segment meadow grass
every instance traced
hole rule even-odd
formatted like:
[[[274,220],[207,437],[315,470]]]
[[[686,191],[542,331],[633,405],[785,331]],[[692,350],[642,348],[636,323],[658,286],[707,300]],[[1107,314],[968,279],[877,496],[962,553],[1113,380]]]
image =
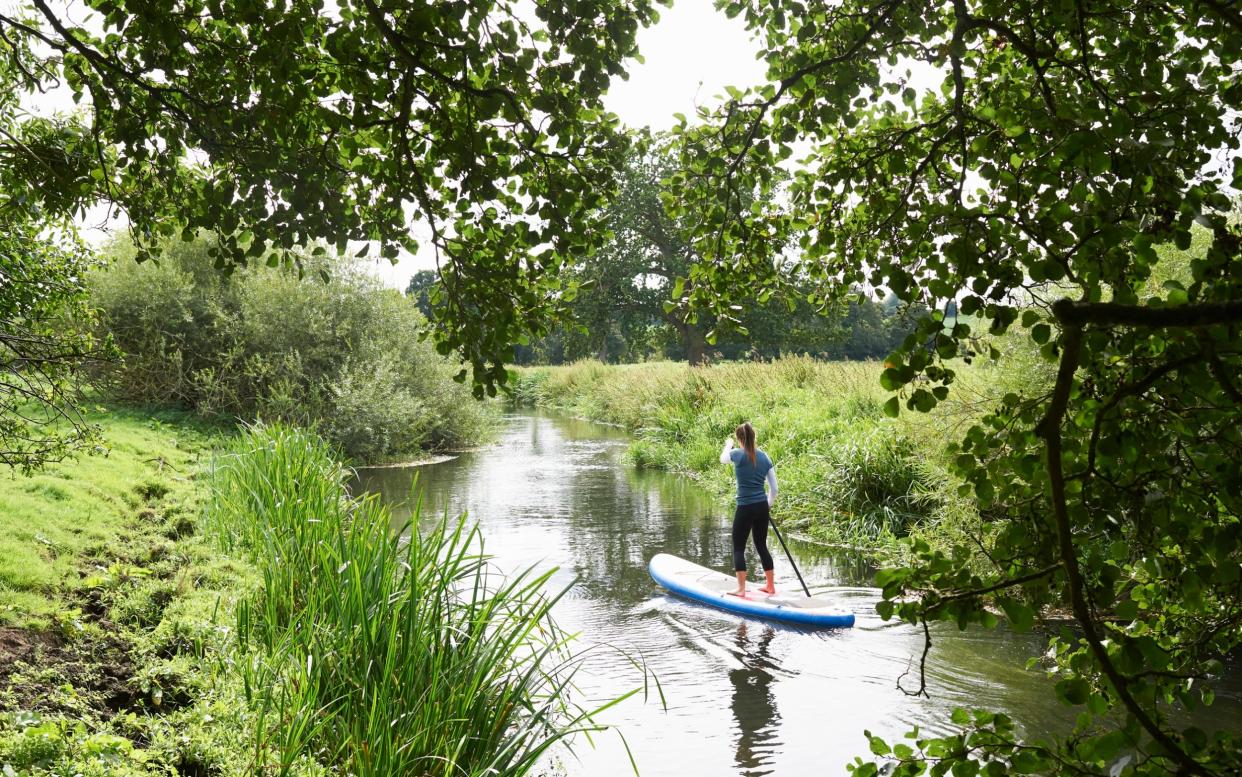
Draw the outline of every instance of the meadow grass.
[[[81,453],[27,477],[14,475],[0,481],[0,539],[6,552],[0,563],[0,764],[8,774],[36,775],[243,774],[236,755],[247,720],[240,685],[226,663],[233,606],[252,589],[252,572],[204,543],[197,532],[201,493],[196,474],[223,432],[175,410],[99,409],[87,418],[99,427],[107,452]]]
[[[953,537],[978,520],[971,498],[950,471],[944,448],[1008,390],[1021,390],[1025,378],[992,366],[956,365],[960,374],[948,401],[928,415],[904,411],[897,419],[886,417],[881,407],[890,394],[879,386],[879,362],[828,362],[789,356],[769,363],[723,363],[695,369],[674,361],[612,366],[589,360],[562,367],[537,367],[518,370],[513,399],[518,403],[559,409],[574,415],[624,426],[636,436],[628,452],[635,466],[680,471],[699,480],[726,499],[732,488],[732,471],[718,462],[721,445],[740,422],[749,421],[758,429],[759,444],[776,462],[781,491],[774,516],[805,536],[825,542],[873,547],[892,546],[892,540],[916,532]]]
[[[595,730],[590,711],[575,708],[567,699],[575,664],[564,635],[548,615],[558,595],[545,590],[551,572],[494,575],[477,534],[463,519],[443,519],[419,531],[417,513],[408,535],[391,532],[389,509],[374,496],[351,498],[346,488],[346,475],[324,442],[306,431],[265,425],[248,431],[215,467],[207,526],[226,551],[248,555],[263,575],[262,594],[238,609],[238,634],[248,703],[258,714],[251,754],[254,769],[284,775],[309,756],[334,773],[361,775],[521,775],[530,772],[553,745],[579,730]]]
[[[6,551],[0,555],[0,623],[24,627],[48,627],[70,607],[85,578],[78,573],[91,564],[106,566],[131,555],[139,537],[158,531],[167,511],[155,509],[169,493],[189,490],[192,471],[214,430],[177,412],[152,412],[135,409],[91,412],[85,420],[103,427],[104,451],[82,452],[25,477],[11,472],[0,478],[0,544]]]

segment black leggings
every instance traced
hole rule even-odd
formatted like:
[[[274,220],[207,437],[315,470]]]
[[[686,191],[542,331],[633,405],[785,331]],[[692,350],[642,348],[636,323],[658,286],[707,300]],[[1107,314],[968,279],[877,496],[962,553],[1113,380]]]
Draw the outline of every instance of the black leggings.
[[[737,506],[732,527],[732,543],[734,567],[737,572],[746,572],[745,548],[748,535],[753,534],[754,543],[760,557],[763,570],[768,571],[773,570],[773,559],[767,547],[766,539],[770,515],[768,503],[764,502]]]

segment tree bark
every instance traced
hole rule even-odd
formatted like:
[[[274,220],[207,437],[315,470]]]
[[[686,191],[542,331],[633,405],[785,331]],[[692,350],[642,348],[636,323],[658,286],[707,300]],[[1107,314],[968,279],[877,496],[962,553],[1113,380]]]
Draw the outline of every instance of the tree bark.
[[[686,354],[690,366],[702,366],[708,363],[706,339],[702,331],[696,326],[680,320],[675,316],[669,316],[668,319],[677,332]]]

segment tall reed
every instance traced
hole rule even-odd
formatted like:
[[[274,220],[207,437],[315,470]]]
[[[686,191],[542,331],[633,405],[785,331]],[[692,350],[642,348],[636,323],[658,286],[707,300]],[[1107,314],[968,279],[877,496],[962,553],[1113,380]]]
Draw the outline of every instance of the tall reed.
[[[524,775],[554,746],[576,732],[598,730],[592,716],[621,698],[590,711],[577,707],[567,698],[576,663],[567,646],[569,638],[548,615],[559,594],[546,592],[550,572],[500,576],[491,569],[478,532],[461,519],[442,519],[419,531],[417,513],[408,535],[391,531],[389,510],[374,497],[351,498],[343,471],[324,442],[308,432],[280,425],[251,428],[214,467],[208,525],[227,549],[249,555],[264,573],[262,595],[239,608],[237,631],[247,695],[258,719],[253,748],[255,773],[294,774],[308,763],[355,775]]]

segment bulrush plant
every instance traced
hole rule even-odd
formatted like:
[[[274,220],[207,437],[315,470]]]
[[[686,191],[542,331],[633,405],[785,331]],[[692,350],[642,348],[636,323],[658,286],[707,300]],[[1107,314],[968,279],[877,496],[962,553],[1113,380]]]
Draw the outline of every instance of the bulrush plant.
[[[479,533],[463,519],[442,518],[420,528],[417,508],[408,531],[393,531],[389,509],[374,496],[350,497],[346,475],[325,442],[303,430],[274,425],[251,428],[213,469],[209,527],[227,550],[248,556],[263,571],[262,593],[239,608],[237,637],[247,697],[255,712],[254,771],[273,774],[305,773],[308,764],[355,775],[522,775],[543,762],[550,748],[576,733],[602,730],[593,717],[639,689],[588,711],[570,701],[571,682],[581,660],[568,649],[572,637],[554,624],[549,611],[565,590],[549,592],[550,571],[500,575],[490,564]]]

